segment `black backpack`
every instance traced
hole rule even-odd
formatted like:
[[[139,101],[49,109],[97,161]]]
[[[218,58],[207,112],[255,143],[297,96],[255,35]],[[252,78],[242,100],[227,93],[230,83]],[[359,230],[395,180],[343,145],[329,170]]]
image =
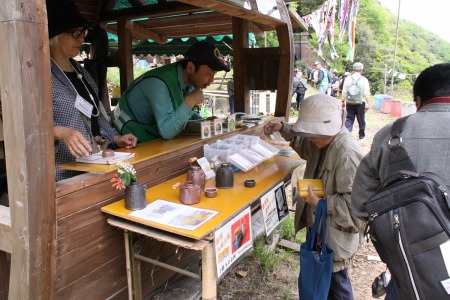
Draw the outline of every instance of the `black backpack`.
[[[394,279],[401,299],[426,299],[437,300],[450,298],[449,291],[445,291],[444,284],[447,279],[447,289],[450,276],[447,270],[450,266],[450,251],[446,251],[440,246],[446,243],[448,250],[450,246],[450,204],[446,184],[436,175],[432,173],[417,173],[406,151],[402,146],[402,140],[400,135],[403,130],[407,116],[396,121],[393,125],[389,142],[390,150],[388,177],[377,192],[369,200],[365,206],[370,218],[364,233],[370,238],[382,261],[386,264]],[[447,257],[447,267],[445,264],[443,254]]]

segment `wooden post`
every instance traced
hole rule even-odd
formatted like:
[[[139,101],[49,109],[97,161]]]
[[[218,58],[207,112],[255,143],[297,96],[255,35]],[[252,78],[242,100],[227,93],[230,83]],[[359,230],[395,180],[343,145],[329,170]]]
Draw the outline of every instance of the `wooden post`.
[[[217,298],[216,266],[215,259],[214,245],[211,241],[202,251],[202,300],[212,300]]]
[[[248,38],[248,21],[236,17],[232,17],[233,43],[233,64],[234,90],[235,112],[241,112],[250,113],[250,96],[248,79],[246,75],[246,64],[244,55],[245,53],[245,48],[248,48],[249,43]]]
[[[275,111],[275,116],[279,117],[283,117],[288,120],[290,112],[290,107],[293,75],[294,63],[294,44],[292,28],[289,17],[289,13],[283,0],[277,0],[282,21],[283,19],[286,23],[277,27],[276,29],[279,43],[280,54],[277,89],[277,97]]]
[[[120,90],[122,94],[134,78],[133,71],[132,49],[132,45],[131,34],[132,23],[129,19],[125,18],[120,18],[117,25],[118,31],[118,42],[120,79]]]
[[[10,280],[9,299],[53,299],[55,279],[55,189],[51,81],[46,8],[44,0],[3,1],[0,13],[0,40],[5,41],[0,48],[0,56],[2,60],[0,67],[0,85],[2,89],[2,103],[6,161],[11,219],[12,239],[11,275]]]

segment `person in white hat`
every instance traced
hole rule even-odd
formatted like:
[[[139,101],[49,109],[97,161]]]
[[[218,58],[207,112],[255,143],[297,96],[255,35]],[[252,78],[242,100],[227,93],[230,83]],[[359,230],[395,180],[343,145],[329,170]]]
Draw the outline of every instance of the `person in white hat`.
[[[298,119],[294,125],[284,122],[270,122],[265,125],[264,130],[267,135],[279,131],[284,139],[290,142],[290,146],[307,162],[303,178],[308,179],[321,179],[324,187],[324,198],[327,202],[327,236],[326,243],[334,252],[334,258],[333,271],[328,299],[353,299],[352,288],[347,268],[352,264],[353,258],[358,249],[363,232],[363,222],[353,215],[351,208],[351,194],[354,177],[358,166],[364,154],[363,150],[356,139],[352,136],[344,126],[345,114],[338,100],[328,95],[316,94],[305,99],[300,109]],[[320,199],[310,186],[308,198],[298,199],[295,214],[295,233],[302,228],[311,226],[312,214]]]

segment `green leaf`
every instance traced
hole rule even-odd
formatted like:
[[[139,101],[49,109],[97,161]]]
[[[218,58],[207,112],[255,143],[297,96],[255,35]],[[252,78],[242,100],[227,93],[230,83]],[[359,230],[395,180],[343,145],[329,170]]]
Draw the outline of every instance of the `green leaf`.
[[[131,183],[132,178],[131,178],[130,174],[126,173],[122,173],[120,176],[120,178],[124,181],[124,185],[127,186]]]

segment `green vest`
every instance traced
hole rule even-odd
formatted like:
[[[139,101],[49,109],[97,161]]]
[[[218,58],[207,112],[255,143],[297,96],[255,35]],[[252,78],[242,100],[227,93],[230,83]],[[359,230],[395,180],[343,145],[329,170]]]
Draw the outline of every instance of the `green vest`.
[[[328,75],[327,71],[323,68],[320,68],[320,71],[322,71],[324,75],[321,82],[318,83],[319,86],[328,85],[329,81],[328,80]]]
[[[154,139],[161,138],[157,124],[145,124],[137,121],[135,116],[130,108],[128,101],[134,101],[131,99],[127,99],[127,94],[139,83],[146,78],[155,77],[163,81],[168,88],[170,94],[173,110],[176,110],[184,102],[182,91],[179,86],[177,70],[177,63],[162,66],[151,70],[143,74],[132,82],[122,95],[116,108],[111,116],[111,121],[113,125],[121,135],[130,133],[136,136],[139,142],[142,142]]]

